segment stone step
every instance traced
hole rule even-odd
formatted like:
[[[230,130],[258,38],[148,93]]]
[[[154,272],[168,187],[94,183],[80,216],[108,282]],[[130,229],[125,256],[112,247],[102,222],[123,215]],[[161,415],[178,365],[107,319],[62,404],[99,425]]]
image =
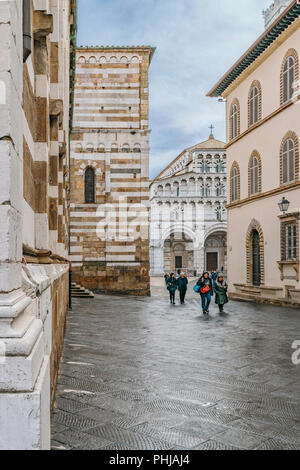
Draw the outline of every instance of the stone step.
[[[94,298],[94,295],[87,293],[76,294],[78,293],[74,294],[72,294],[72,297],[75,298]]]
[[[72,286],[71,291],[72,297],[79,298],[94,298],[94,294],[90,291],[86,289],[80,285],[75,283],[72,283]]]

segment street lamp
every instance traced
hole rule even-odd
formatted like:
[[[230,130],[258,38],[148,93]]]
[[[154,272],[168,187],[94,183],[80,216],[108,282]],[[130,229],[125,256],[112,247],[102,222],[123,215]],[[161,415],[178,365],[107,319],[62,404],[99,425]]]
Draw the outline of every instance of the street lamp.
[[[290,203],[284,196],[283,198],[278,205],[280,210],[284,213],[286,213],[289,208],[290,204]]]

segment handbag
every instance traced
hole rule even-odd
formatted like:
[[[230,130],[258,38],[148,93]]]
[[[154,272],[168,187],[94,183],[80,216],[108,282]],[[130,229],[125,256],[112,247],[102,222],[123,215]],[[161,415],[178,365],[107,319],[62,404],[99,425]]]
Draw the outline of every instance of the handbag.
[[[200,289],[200,288],[201,287],[196,284],[193,289],[195,293],[199,293]]]
[[[208,293],[210,290],[210,289],[209,285],[207,285],[201,288],[201,293],[204,294]]]

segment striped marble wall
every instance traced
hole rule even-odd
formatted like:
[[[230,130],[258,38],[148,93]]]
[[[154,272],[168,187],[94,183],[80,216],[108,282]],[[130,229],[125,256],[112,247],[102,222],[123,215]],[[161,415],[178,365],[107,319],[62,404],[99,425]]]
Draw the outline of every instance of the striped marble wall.
[[[148,46],[135,48],[80,48],[77,52],[77,64],[74,109],[74,127],[71,136],[71,181],[70,248],[74,280],[95,291],[127,293],[146,296],[149,292],[149,245],[148,232],[149,204],[149,139],[148,114],[149,100],[148,69],[154,50]],[[85,197],[85,176],[87,168],[92,168],[95,176],[94,193],[94,201],[87,201]]]

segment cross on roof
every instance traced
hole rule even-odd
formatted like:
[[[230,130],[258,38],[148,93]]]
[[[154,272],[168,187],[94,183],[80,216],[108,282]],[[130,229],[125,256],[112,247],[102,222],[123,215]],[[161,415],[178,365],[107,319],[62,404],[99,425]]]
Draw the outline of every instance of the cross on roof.
[[[209,127],[210,131],[211,129],[210,138],[214,138],[213,132],[214,126],[211,124]]]

